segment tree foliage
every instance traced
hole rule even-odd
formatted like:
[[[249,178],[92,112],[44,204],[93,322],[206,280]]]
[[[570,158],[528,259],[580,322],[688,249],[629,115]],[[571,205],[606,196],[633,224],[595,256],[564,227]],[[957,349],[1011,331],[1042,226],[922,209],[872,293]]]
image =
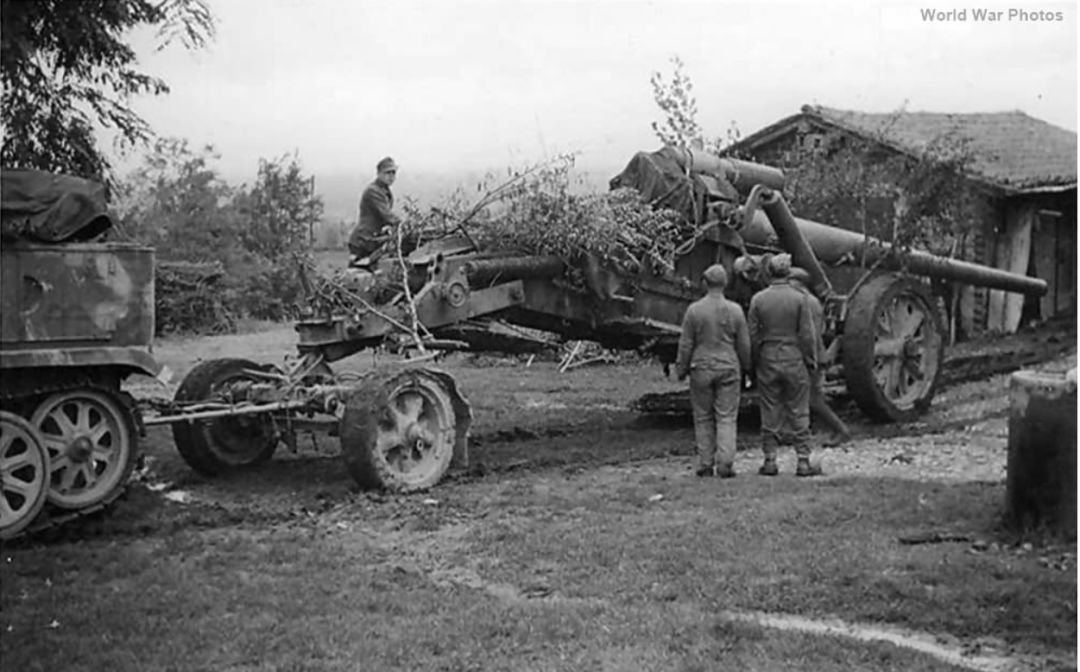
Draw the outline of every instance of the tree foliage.
[[[697,119],[698,110],[693,82],[685,70],[685,63],[677,56],[673,56],[670,60],[672,71],[670,78],[666,79],[660,72],[654,72],[650,79],[654,100],[664,116],[663,123],[652,121],[651,127],[657,137],[663,144],[685,149],[689,148],[704,149],[717,153],[740,139],[740,131],[733,121],[726,130],[724,136],[706,136]]]
[[[139,168],[119,182],[116,205],[122,231],[134,240],[156,246],[162,272],[156,299],[162,328],[207,332],[226,330],[242,318],[279,320],[291,318],[302,297],[297,265],[307,262],[309,227],[322,214],[322,200],[310,192],[310,182],[295,155],[274,160],[260,160],[254,185],[231,186],[220,176],[214,164],[217,158],[211,146],[193,150],[185,140],[159,139]],[[210,269],[222,277],[211,283],[197,281],[200,269]]]
[[[670,59],[673,70],[670,79],[666,80],[660,72],[654,72],[650,79],[654,100],[664,115],[663,123],[653,121],[651,126],[658,139],[664,144],[685,149],[697,143],[703,143],[701,128],[697,121],[697,104],[692,81],[684,70],[685,66],[683,62],[677,55]]]
[[[476,187],[481,197],[471,200],[461,190],[451,195],[442,204],[426,213],[407,203],[408,221],[413,234],[437,235],[455,229],[460,222],[481,250],[524,255],[556,255],[574,267],[585,255],[628,274],[669,272],[673,270],[676,249],[695,235],[694,226],[674,211],[651,208],[634,189],[621,189],[599,193],[580,193],[575,187],[574,156],[564,155],[542,163],[516,170],[508,170],[504,177],[490,174]]]
[[[128,106],[130,98],[139,94],[159,95],[169,92],[166,82],[138,70],[136,54],[127,41],[133,28],[156,27],[159,49],[179,39],[187,48],[199,48],[214,35],[214,18],[203,0],[1,0],[3,30],[0,34],[0,79],[4,92],[0,115],[3,133],[0,161],[7,167],[34,168],[104,180],[110,177],[110,163],[95,137],[99,127],[115,129],[122,147],[146,142],[153,134],[147,123]]]
[[[948,256],[962,255],[964,246],[984,212],[986,204],[971,181],[971,167],[974,155],[966,139],[952,131],[933,138],[920,148],[900,148],[891,140],[890,129],[902,111],[898,111],[873,136],[860,136],[835,129],[803,136],[781,156],[780,163],[787,177],[787,194],[794,210],[802,216],[835,226],[856,230],[886,241],[902,249],[917,247]]]
[[[272,161],[260,159],[257,178],[253,188],[244,194],[241,205],[251,217],[251,225],[243,232],[245,248],[268,259],[279,259],[296,250],[305,249],[312,241],[315,224],[321,220],[323,212],[323,202],[313,194],[313,180],[304,176],[297,155],[281,157]]]
[[[242,233],[248,221],[233,203],[239,191],[222,180],[213,164],[219,157],[209,145],[195,151],[185,139],[165,138],[156,141],[140,167],[120,181],[116,190],[116,205],[122,230],[139,241],[156,247],[160,259],[199,262],[227,262],[244,256]]]
[[[894,142],[890,132],[903,110],[893,114],[874,135],[862,136],[835,129],[803,136],[779,158],[789,183],[786,189],[794,211],[804,217],[842,228],[852,229],[890,243],[896,250],[923,249],[940,256],[971,260],[975,252],[976,230],[989,216],[990,201],[972,178],[973,151],[968,140],[954,131],[930,139],[922,148],[900,147]],[[943,299],[953,339],[962,335],[959,314],[960,287],[953,283],[934,281],[934,289]]]

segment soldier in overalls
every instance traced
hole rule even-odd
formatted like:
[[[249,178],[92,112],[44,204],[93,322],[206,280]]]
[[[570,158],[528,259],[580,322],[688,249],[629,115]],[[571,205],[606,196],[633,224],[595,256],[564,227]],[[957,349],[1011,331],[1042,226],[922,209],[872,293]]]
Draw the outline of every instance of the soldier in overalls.
[[[762,447],[765,460],[758,473],[774,477],[778,472],[776,457],[781,443],[793,443],[798,457],[796,476],[810,476],[821,474],[820,469],[810,464],[809,400],[812,374],[816,371],[818,359],[816,332],[808,302],[800,291],[790,284],[791,257],[787,254],[777,254],[768,261],[770,285],[753,296],[747,316],[760,403]]]
[[[703,278],[708,294],[689,306],[683,320],[676,362],[678,380],[690,379],[690,393],[698,457],[697,476],[717,475],[726,478],[735,476],[733,464],[736,450],[737,418],[740,404],[742,373],[750,365],[750,341],[745,317],[740,306],[724,297],[727,275],[723,265],[712,265],[704,272]]]

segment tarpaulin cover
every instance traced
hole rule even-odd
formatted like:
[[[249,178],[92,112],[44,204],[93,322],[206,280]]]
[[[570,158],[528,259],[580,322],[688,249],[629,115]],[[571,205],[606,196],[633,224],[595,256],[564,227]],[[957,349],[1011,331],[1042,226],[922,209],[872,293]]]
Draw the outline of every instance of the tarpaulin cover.
[[[626,187],[634,188],[651,207],[669,209],[682,213],[690,222],[703,223],[707,206],[719,201],[738,202],[738,193],[723,176],[695,173],[688,177],[679,162],[677,152],[668,147],[655,152],[637,152],[623,171],[609,182],[610,189]]]
[[[93,240],[109,229],[113,222],[107,210],[106,189],[103,184],[77,177],[34,170],[4,170],[0,175],[0,234],[5,239],[19,239],[47,243],[61,243]]]

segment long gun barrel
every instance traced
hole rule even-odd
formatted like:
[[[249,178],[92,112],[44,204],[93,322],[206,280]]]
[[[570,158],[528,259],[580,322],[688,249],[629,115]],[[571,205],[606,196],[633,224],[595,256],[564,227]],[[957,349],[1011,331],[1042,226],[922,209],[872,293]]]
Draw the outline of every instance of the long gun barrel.
[[[532,257],[509,257],[473,260],[466,263],[464,269],[469,282],[477,285],[490,283],[494,281],[503,282],[517,279],[543,277],[553,277],[562,274],[565,268],[565,263],[559,258],[555,256],[536,256]]]
[[[775,167],[716,155],[704,150],[676,148],[678,164],[688,173],[706,173],[722,175],[742,194],[748,194],[746,207],[754,216],[741,218],[739,231],[745,242],[765,247],[777,244],[792,254],[793,262],[810,273],[815,292],[820,295],[829,294],[831,287],[822,265],[862,264],[868,267],[876,265],[884,270],[905,270],[914,274],[1007,291],[1039,296],[1046,293],[1048,286],[1044,280],[958,260],[933,255],[923,251],[894,251],[888,243],[854,232],[794,217],[780,194],[785,182],[784,173]],[[764,213],[756,211],[759,203]]]
[[[817,293],[822,294],[822,286],[828,287],[828,281],[818,262],[828,265],[860,264],[868,267],[875,265],[886,270],[906,270],[914,274],[1018,293],[1040,296],[1047,292],[1047,283],[1043,280],[972,263],[933,255],[923,251],[894,251],[889,244],[862,234],[794,217],[779,194],[765,189],[763,193],[762,212],[755,212],[752,218],[743,222],[739,232],[747,243],[770,247],[774,240],[791,253],[795,264],[804,267],[810,274]]]

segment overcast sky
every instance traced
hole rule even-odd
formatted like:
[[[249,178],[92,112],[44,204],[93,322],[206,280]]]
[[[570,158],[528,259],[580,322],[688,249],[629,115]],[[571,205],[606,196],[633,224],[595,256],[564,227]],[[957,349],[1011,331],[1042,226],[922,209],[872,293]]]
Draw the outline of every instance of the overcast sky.
[[[648,79],[655,70],[670,75],[672,55],[681,57],[696,88],[700,122],[707,134],[721,136],[733,121],[745,135],[792,113],[807,103],[867,111],[916,110],[954,112],[1019,110],[1074,131],[1077,126],[1077,4],[1014,2],[1027,11],[1061,12],[1061,21],[975,22],[971,6],[945,2],[895,3],[662,2],[595,0],[462,1],[458,0],[208,0],[219,22],[216,40],[200,53],[174,48],[156,53],[140,38],[140,66],[167,81],[173,92],[158,99],[140,99],[135,105],[160,135],[184,137],[197,145],[212,143],[222,155],[220,166],[228,178],[249,179],[258,159],[298,150],[305,169],[316,174],[351,172],[368,179],[379,157],[390,153],[405,170],[420,172],[496,168],[533,162],[562,151],[580,152],[579,167],[619,170],[635,151],[658,147],[649,122],[661,119]],[[966,21],[924,22],[920,9],[946,10],[966,7]],[[982,5],[1007,11],[1008,5]]]

